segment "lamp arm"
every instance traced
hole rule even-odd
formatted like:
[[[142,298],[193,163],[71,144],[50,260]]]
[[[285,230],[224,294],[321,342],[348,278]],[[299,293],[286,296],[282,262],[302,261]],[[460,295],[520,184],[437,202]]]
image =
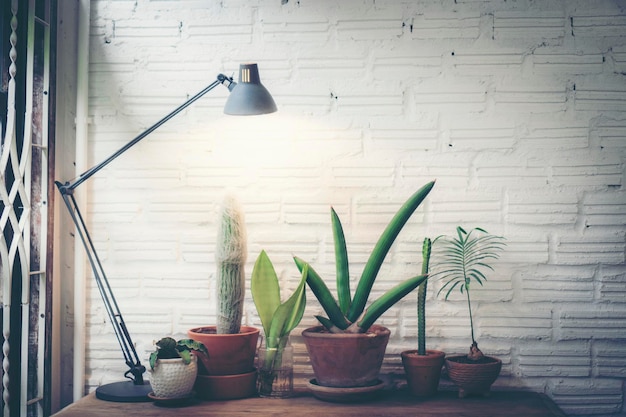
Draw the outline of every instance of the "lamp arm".
[[[62,197],[73,221],[77,232],[82,242],[87,254],[88,260],[92,269],[97,286],[104,303],[106,311],[113,326],[115,334],[123,354],[125,362],[130,369],[123,375],[133,381],[137,385],[143,385],[143,374],[146,369],[141,363],[132,340],[128,332],[123,318],[110,286],[104,270],[77,204],[76,200],[73,194],[65,193]],[[60,183],[56,182],[58,188]]]
[[[183,110],[220,84],[224,84],[231,92],[237,83],[232,78],[220,73],[216,80],[160,120],[133,139],[102,162],[81,174],[72,182],[67,182],[59,187],[60,193],[71,193],[85,181],[98,172],[118,157],[154,131],[171,119]]]
[[[124,376],[133,381],[135,385],[144,385],[143,374],[146,369],[141,363],[133,342],[107,278],[105,272],[87,228],[86,224],[74,196],[74,190],[84,182],[133,146],[190,105],[220,84],[224,84],[231,92],[236,84],[231,77],[219,74],[216,80],[121,148],[102,162],[83,173],[72,182],[64,182],[54,181],[62,197],[85,249],[100,294],[102,298],[117,339],[129,370],[125,372]]]

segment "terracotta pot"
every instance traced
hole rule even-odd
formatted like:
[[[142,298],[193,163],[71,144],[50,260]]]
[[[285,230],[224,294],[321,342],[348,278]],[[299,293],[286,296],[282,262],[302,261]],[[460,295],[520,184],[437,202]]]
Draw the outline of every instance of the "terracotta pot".
[[[256,395],[256,390],[257,370],[251,372],[235,375],[198,375],[194,386],[197,397],[203,400],[226,400],[246,398]]]
[[[390,335],[390,330],[382,326],[374,325],[364,334],[333,334],[329,332],[322,326],[318,326],[306,329],[302,333],[318,385],[330,387],[361,387],[377,385],[379,383],[378,376],[384,357],[385,351]]]
[[[444,364],[445,352],[434,350],[426,350],[426,355],[419,355],[416,350],[400,352],[410,392],[415,396],[420,397],[429,397],[434,396],[437,392],[442,368]]]
[[[260,329],[247,326],[242,326],[239,334],[216,334],[216,326],[204,326],[188,330],[188,336],[192,339],[201,342],[205,345],[208,351],[208,358],[201,356],[201,364],[199,371],[200,375],[234,375],[248,373],[254,370],[254,362],[258,338]]]
[[[466,363],[466,355],[460,355],[446,358],[445,361],[447,372],[450,378],[459,389],[459,397],[463,398],[471,394],[487,396],[489,395],[491,385],[495,382],[501,370],[502,362],[499,358],[489,356],[485,356],[481,362],[475,363]]]
[[[154,396],[163,399],[175,399],[188,397],[192,392],[197,373],[197,357],[192,355],[190,364],[185,364],[182,358],[162,359],[157,360],[154,369],[150,370],[151,376],[150,381]]]

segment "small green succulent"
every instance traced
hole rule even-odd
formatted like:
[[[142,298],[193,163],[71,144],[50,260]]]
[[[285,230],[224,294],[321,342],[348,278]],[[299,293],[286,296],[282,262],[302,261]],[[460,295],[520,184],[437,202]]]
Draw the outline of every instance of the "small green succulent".
[[[150,354],[149,362],[151,369],[154,369],[156,365],[157,359],[169,359],[182,358],[185,364],[190,364],[192,352],[199,352],[208,355],[208,352],[205,346],[200,342],[195,341],[191,339],[182,339],[178,341],[171,337],[165,337],[156,342],[156,350]]]

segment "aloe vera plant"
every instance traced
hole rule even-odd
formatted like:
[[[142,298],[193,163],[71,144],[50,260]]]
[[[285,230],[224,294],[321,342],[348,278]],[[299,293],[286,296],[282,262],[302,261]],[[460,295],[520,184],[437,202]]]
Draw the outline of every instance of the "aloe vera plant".
[[[488,262],[499,258],[499,254],[504,248],[505,244],[503,237],[489,234],[486,230],[478,227],[472,229],[468,232],[460,226],[456,228],[457,235],[453,237],[441,236],[434,240],[444,239],[436,246],[444,252],[437,264],[438,270],[436,274],[440,279],[447,280],[438,293],[445,292],[446,301],[454,289],[458,287],[461,293],[465,293],[468,306],[472,343],[468,356],[469,360],[479,360],[484,356],[480,350],[475,339],[470,294],[470,285],[473,280],[482,286],[486,280],[485,269],[494,270]]]
[[[273,381],[276,377],[276,373],[282,362],[282,354],[287,343],[290,332],[300,323],[306,306],[305,283],[307,268],[305,267],[299,284],[294,292],[285,302],[281,303],[280,288],[277,275],[269,257],[263,249],[256,259],[251,278],[251,290],[254,302],[261,321],[265,337],[265,357],[263,361],[264,366],[259,371],[259,392],[263,395],[271,395]]]
[[[350,289],[349,262],[344,232],[339,218],[335,210],[331,208],[331,214],[336,260],[337,301],[317,272],[306,262],[300,258],[294,257],[295,263],[306,278],[306,282],[322,306],[328,317],[316,316],[320,323],[332,333],[365,333],[370,327],[381,315],[428,278],[425,274],[417,275],[404,281],[389,290],[376,300],[371,303],[366,310],[366,305],[371,291],[383,262],[390,248],[398,235],[408,220],[433,188],[435,182],[432,181],[423,186],[410,197],[401,207],[391,220],[379,238],[370,255],[359,280],[353,298]]]

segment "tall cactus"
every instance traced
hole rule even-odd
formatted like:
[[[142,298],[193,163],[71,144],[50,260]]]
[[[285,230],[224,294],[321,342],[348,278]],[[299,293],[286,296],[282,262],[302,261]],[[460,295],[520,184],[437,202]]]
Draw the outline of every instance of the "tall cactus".
[[[244,216],[238,201],[232,196],[226,196],[222,204],[220,224],[217,239],[216,255],[217,270],[216,281],[218,305],[217,324],[217,334],[232,334],[239,333],[243,314],[243,307],[245,291],[245,264],[247,256],[247,246]]]
[[[418,287],[418,302],[417,306],[418,324],[418,355],[426,355],[426,338],[425,333],[426,323],[425,310],[427,286],[428,280],[424,280]],[[421,275],[427,275],[429,272],[429,265],[432,243],[430,238],[425,238],[423,242],[422,255],[423,259]]]

